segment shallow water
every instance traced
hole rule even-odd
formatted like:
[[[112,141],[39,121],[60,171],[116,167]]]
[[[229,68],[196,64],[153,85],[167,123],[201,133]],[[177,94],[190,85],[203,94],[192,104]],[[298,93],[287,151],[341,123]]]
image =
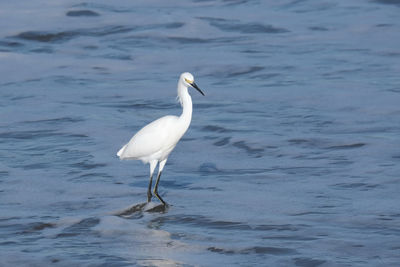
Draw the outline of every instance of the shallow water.
[[[2,2],[0,12],[0,74],[0,159],[0,266],[367,266],[393,266],[400,261],[400,79],[400,1],[256,1],[236,0],[214,1],[56,1],[34,1]],[[143,125],[165,114],[179,114],[180,108],[175,99],[177,78],[182,71],[193,72],[206,97],[193,90],[194,113],[191,127],[169,158],[160,185],[160,193],[170,205],[166,210],[146,211],[139,205],[146,200],[148,167],[138,162],[119,161],[114,154]],[[115,216],[117,212],[139,204],[126,216]]]

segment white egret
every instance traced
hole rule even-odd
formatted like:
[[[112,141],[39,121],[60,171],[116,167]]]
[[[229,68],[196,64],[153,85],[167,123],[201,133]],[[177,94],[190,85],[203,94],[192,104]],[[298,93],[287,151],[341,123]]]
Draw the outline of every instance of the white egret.
[[[155,186],[153,191],[156,197],[166,206],[166,202],[158,195],[158,186],[161,174],[169,155],[188,128],[190,124],[192,115],[192,102],[191,97],[188,92],[188,87],[192,87],[198,90],[204,97],[204,94],[196,84],[192,74],[185,72],[180,75],[177,87],[177,91],[179,100],[183,109],[182,113],[179,117],[169,115],[158,119],[145,126],[134,135],[129,142],[120,149],[117,154],[121,160],[127,159],[140,160],[144,163],[149,163],[150,167],[150,179],[147,194],[147,202],[150,202],[152,197],[151,191],[153,174],[158,163],[159,165],[158,173]]]

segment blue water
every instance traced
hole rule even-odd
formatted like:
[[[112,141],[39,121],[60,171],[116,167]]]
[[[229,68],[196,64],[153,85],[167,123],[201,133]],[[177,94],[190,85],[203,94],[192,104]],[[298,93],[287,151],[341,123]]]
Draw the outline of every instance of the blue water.
[[[400,260],[400,0],[311,1],[248,1],[244,0],[142,1],[25,1],[1,1],[0,13],[0,266],[359,266],[396,266]],[[161,212],[136,211],[129,216],[115,216],[116,212],[145,201],[148,181],[148,167],[138,162],[117,160],[115,153],[134,133],[148,122],[167,114],[179,115],[181,106],[175,101],[178,76],[183,70],[192,72],[205,97],[192,90],[194,109],[191,127],[171,155],[162,175],[159,192],[171,207]]]

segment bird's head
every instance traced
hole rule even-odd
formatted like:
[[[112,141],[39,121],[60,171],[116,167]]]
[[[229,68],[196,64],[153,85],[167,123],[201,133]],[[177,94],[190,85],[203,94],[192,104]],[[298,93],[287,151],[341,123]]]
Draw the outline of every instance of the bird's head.
[[[202,91],[196,84],[194,81],[194,78],[192,74],[188,72],[183,72],[180,77],[180,81],[187,87],[192,87],[196,89],[198,91],[204,96],[205,95]]]

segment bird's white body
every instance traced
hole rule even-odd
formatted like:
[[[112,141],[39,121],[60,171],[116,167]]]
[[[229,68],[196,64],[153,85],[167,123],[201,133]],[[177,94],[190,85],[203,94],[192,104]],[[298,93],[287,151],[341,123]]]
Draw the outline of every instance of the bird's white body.
[[[150,201],[151,194],[150,191],[153,172],[159,162],[159,172],[154,193],[165,205],[165,203],[157,193],[157,189],[159,177],[169,155],[175,147],[178,142],[187,130],[190,124],[192,116],[192,102],[191,97],[188,92],[188,87],[192,86],[204,95],[194,82],[193,76],[189,73],[182,73],[178,83],[178,97],[183,109],[182,113],[179,117],[169,115],[158,119],[145,126],[134,135],[129,142],[120,149],[117,154],[121,160],[127,159],[138,160],[150,164],[150,182],[148,194],[148,201]]]
[[[166,116],[156,120],[142,128],[139,132],[135,134],[127,144],[121,148],[117,154],[122,159],[127,159],[140,160],[144,163],[149,163],[154,160],[161,161],[165,160],[187,130],[190,123],[190,119],[188,122],[180,120],[180,118],[176,116]]]

